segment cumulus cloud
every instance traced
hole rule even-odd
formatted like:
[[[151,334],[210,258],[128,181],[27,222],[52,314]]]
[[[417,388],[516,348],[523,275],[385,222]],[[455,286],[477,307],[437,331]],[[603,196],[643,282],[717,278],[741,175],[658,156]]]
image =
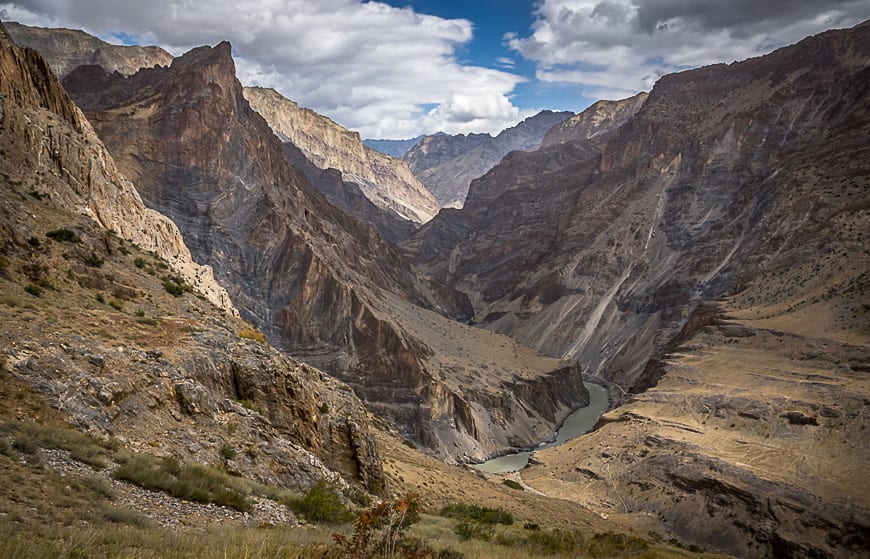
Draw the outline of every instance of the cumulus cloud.
[[[661,75],[682,69],[720,62],[729,62],[763,54],[829,28],[853,26],[870,16],[870,5],[867,0],[542,0],[536,8],[535,19],[529,36],[508,35],[504,38],[511,47],[537,64],[537,78],[543,81],[577,83],[587,97],[623,97],[641,90],[648,90]]]
[[[8,19],[31,25],[82,28],[107,40],[120,34],[146,44],[157,44],[177,55],[195,46],[229,40],[233,46],[240,81],[245,84],[273,87],[296,102],[325,114],[366,137],[391,138],[413,137],[421,133],[497,132],[527,116],[510,102],[512,89],[525,78],[503,71],[462,64],[456,60],[455,50],[472,39],[473,25],[467,20],[421,15],[408,8],[395,8],[382,3],[353,0],[173,0],[22,0],[0,4]]]

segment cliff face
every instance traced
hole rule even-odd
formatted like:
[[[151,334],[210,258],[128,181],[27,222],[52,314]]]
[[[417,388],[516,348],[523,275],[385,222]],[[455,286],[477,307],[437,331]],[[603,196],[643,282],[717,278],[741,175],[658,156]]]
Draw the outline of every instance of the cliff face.
[[[544,137],[541,147],[545,148],[554,145],[572,141],[587,140],[604,134],[620,127],[638,112],[647,98],[647,93],[643,92],[629,98],[617,101],[602,100],[595,103],[587,109],[552,127]]]
[[[236,474],[285,487],[306,488],[321,479],[362,482],[370,491],[382,491],[384,482],[380,460],[369,432],[365,408],[344,385],[265,346],[238,336],[248,326],[239,320],[225,292],[212,281],[210,269],[194,265],[177,229],[169,219],[144,207],[131,183],[116,170],[114,161],[36,51],[16,48],[0,26],[0,221],[0,276],[5,301],[0,312],[0,368],[5,379],[28,387],[76,427],[103,436],[112,436],[131,449],[205,463],[221,462]],[[189,286],[192,293],[169,294],[166,283]],[[234,450],[232,459],[221,455],[222,445]],[[65,230],[71,233],[62,237],[51,233]],[[184,281],[167,278],[177,273]]]
[[[442,315],[466,319],[470,312],[467,297],[412,272],[409,261],[372,229],[330,205],[291,162],[284,148],[262,117],[250,108],[236,79],[229,44],[200,47],[173,61],[171,68],[145,69],[128,78],[93,67],[79,67],[63,83],[82,107],[124,171],[134,178],[146,202],[173,217],[196,257],[213,265],[243,314],[264,329],[276,345],[350,383],[371,407],[392,418],[408,437],[430,446],[447,459],[480,458],[508,447],[532,445],[549,435],[571,408],[583,403],[587,397],[576,367],[529,352],[522,366],[513,359],[520,347],[505,338],[452,322]],[[539,375],[559,386],[568,378],[578,381],[570,391],[529,391],[522,387]],[[465,349],[471,345],[497,348],[485,359]],[[499,402],[495,412],[483,402]],[[503,415],[490,422],[492,412]]]
[[[328,118],[285,98],[274,90],[255,87],[246,87],[243,92],[253,109],[262,115],[276,134],[283,140],[293,143],[318,167],[323,169],[334,168],[341,172],[344,180],[358,184],[363,192],[375,205],[391,212],[403,219],[419,224],[430,220],[438,211],[438,202],[410,171],[405,163],[365,146],[358,133],[347,130]]]
[[[149,68],[156,65],[167,66],[172,62],[172,55],[159,47],[153,46],[131,46],[113,45],[78,30],[64,29],[52,29],[26,26],[13,22],[4,22],[4,26],[14,42],[19,46],[32,48],[41,53],[49,63],[54,73],[60,80],[80,65],[100,65],[110,73],[116,71],[124,75],[130,75],[142,68]]]
[[[145,207],[133,185],[120,172],[88,122],[57,81],[42,57],[32,50],[16,48],[1,27],[3,50],[0,62],[0,91],[6,104],[2,117],[4,138],[13,145],[5,150],[2,166],[8,174],[57,177],[64,185],[51,191],[44,191],[42,184],[33,183],[34,192],[46,194],[94,220],[103,228],[115,231],[119,236],[133,242],[165,259],[187,282],[198,290],[214,304],[232,314],[238,314],[225,290],[215,280],[211,268],[195,263],[175,224],[164,216]]]
[[[539,148],[545,135],[550,128],[573,115],[569,112],[543,111],[502,132],[494,138],[488,134],[450,135],[439,134],[425,137],[401,158],[407,162],[411,170],[435,196],[442,207],[462,207],[472,180],[486,173],[511,151],[529,151]]]

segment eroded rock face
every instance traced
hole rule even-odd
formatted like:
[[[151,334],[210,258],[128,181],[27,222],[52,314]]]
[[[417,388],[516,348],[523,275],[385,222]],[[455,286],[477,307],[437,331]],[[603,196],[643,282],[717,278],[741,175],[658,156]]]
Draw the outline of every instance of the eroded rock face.
[[[102,226],[166,259],[187,281],[216,305],[233,314],[237,312],[225,290],[215,281],[211,268],[195,263],[175,224],[163,215],[145,207],[133,185],[121,173],[88,122],[57,81],[45,61],[36,51],[16,48],[1,28],[0,92],[4,103],[2,117],[4,148],[2,167],[7,174],[59,177],[59,182],[33,182],[34,191],[61,201],[68,207],[93,219]]]
[[[445,317],[468,319],[471,309],[465,296],[412,271],[408,258],[368,226],[334,208],[289,160],[284,147],[260,115],[251,109],[235,76],[229,43],[200,47],[173,61],[172,67],[143,70],[128,78],[83,65],[63,82],[83,108],[123,169],[134,177],[146,202],[174,217],[195,255],[214,266],[243,315],[262,327],[277,346],[349,383],[372,408],[391,418],[408,437],[432,446],[438,454],[450,460],[478,459],[513,446],[530,446],[549,436],[569,411],[586,400],[585,388],[579,382],[570,391],[526,391],[522,387],[540,374],[562,387],[567,379],[580,379],[577,368],[532,352],[503,337],[455,323]],[[468,425],[489,425],[490,413],[504,413],[492,430]],[[498,400],[503,409],[492,411],[484,403]]]
[[[434,195],[440,205],[446,207],[462,207],[472,180],[481,176],[497,164],[506,155],[513,150],[528,151],[539,148],[548,129],[574,115],[569,112],[543,111],[494,136],[487,134],[450,135],[440,134],[426,136],[405,154],[402,159],[407,162],[411,170]]]
[[[13,22],[3,22],[4,26],[14,42],[19,46],[32,48],[40,52],[49,63],[54,73],[60,80],[80,65],[100,65],[110,73],[116,71],[124,75],[130,75],[142,68],[149,68],[157,65],[168,66],[172,61],[172,55],[163,49],[155,46],[139,46],[113,45],[81,31],[68,29],[52,29],[26,26]]]
[[[552,127],[544,137],[541,147],[545,148],[554,145],[572,141],[588,140],[619,128],[639,111],[647,97],[647,93],[643,92],[629,98],[616,101],[601,100],[595,103],[587,109]]]
[[[285,98],[273,89],[246,87],[243,92],[253,109],[262,115],[276,134],[284,141],[291,142],[301,150],[309,160],[322,169],[334,168],[340,171],[344,180],[358,184],[362,191],[371,202],[403,219],[418,224],[431,220],[439,209],[438,202],[411,172],[406,163],[365,146],[358,133],[347,130],[330,119],[311,110],[300,107],[294,102]]]

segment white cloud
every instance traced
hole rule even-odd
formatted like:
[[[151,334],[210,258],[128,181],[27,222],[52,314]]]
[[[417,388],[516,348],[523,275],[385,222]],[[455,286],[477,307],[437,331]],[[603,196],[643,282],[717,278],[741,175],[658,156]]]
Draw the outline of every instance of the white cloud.
[[[0,5],[10,19],[31,25],[77,27],[108,40],[118,32],[139,38],[142,43],[157,44],[177,55],[195,46],[229,40],[233,46],[240,81],[245,84],[274,87],[288,97],[330,117],[349,128],[359,130],[364,137],[389,138],[413,137],[421,133],[497,132],[519,121],[526,115],[511,103],[510,94],[523,77],[503,71],[460,64],[454,50],[472,39],[472,23],[463,19],[449,20],[375,2],[353,0],[117,0],[22,0]]]
[[[763,54],[829,28],[853,26],[870,16],[870,1],[862,0],[695,0],[688,2],[682,0],[542,0],[536,8],[536,18],[529,36],[506,35],[505,39],[510,46],[537,64],[537,76],[540,81],[578,83],[584,95],[595,98],[604,94],[610,98],[630,95],[641,90],[648,90],[661,75],[687,68],[720,62],[729,62]]]

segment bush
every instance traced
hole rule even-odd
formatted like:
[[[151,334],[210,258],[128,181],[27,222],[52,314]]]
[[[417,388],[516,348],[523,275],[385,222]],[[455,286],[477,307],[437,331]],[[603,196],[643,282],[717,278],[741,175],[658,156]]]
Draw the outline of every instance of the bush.
[[[119,301],[116,299],[110,299],[108,302],[109,306],[118,311],[121,311],[123,308],[123,304]]]
[[[134,264],[136,267],[141,269],[145,267],[146,263],[146,262],[143,258],[139,257],[138,257],[134,259]]]
[[[97,301],[100,303],[105,303],[105,301],[104,297],[101,293],[97,293],[97,294],[95,297],[96,301]]]
[[[254,329],[243,329],[239,334],[240,338],[250,339],[258,342],[263,344],[267,344],[266,339],[264,334]]]
[[[325,482],[320,481],[315,485],[300,499],[294,500],[288,504],[294,512],[303,516],[310,522],[319,522],[333,524],[340,524],[351,520],[352,514],[343,502],[337,491]]]
[[[43,291],[42,288],[37,285],[31,283],[24,287],[24,289],[27,293],[36,297],[40,297]]]
[[[83,258],[83,262],[86,266],[93,267],[101,267],[104,263],[103,259],[99,258],[95,254],[91,253],[91,254]]]
[[[480,522],[469,520],[461,520],[454,528],[454,533],[458,536],[460,540],[465,541],[472,539],[486,541],[490,541],[494,534],[495,529],[493,524],[485,524]]]
[[[514,521],[512,514],[501,509],[496,509],[463,503],[455,503],[441,508],[440,514],[445,517],[468,520],[474,520],[486,524],[496,524],[511,525]]]
[[[361,513],[354,523],[354,534],[349,538],[340,534],[333,535],[341,557],[350,557],[358,559],[427,557],[432,554],[419,540],[406,538],[405,533],[408,528],[419,520],[421,504],[419,497],[409,494],[393,503],[384,502]]]
[[[226,444],[224,444],[219,451],[219,455],[225,460],[232,460],[238,454],[233,448]]]
[[[524,491],[524,490],[523,486],[519,483],[511,479],[505,479],[502,483],[506,486],[513,489],[517,490]]]
[[[175,297],[179,297],[185,292],[184,286],[182,281],[175,277],[171,277],[167,276],[167,277],[162,278],[162,282],[163,286],[167,293],[171,294]]]
[[[37,238],[32,236],[27,241],[30,246],[34,247],[38,247],[41,245],[41,241]]]
[[[51,239],[56,241],[77,243],[82,242],[80,238],[73,230],[63,228],[47,231],[46,236]]]
[[[145,325],[155,327],[159,325],[159,321],[153,318],[140,318],[135,322]]]

